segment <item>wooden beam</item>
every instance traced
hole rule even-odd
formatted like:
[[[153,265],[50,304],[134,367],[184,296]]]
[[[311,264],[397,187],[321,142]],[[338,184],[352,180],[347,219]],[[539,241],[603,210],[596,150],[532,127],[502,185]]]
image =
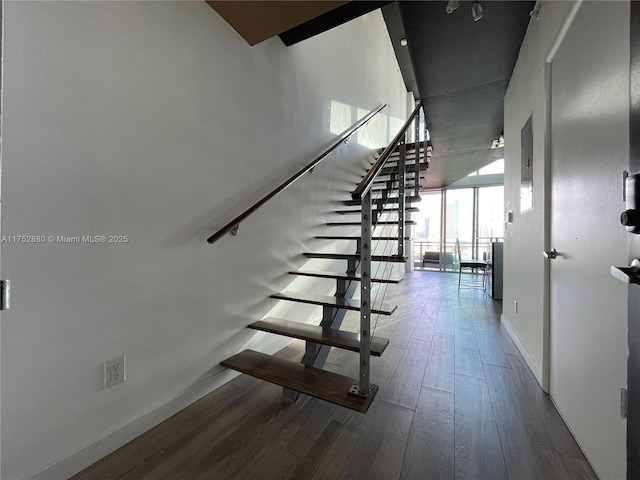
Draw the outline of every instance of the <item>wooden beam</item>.
[[[311,0],[307,1],[272,1],[268,0],[260,1],[219,1],[209,0],[205,2],[218,13],[249,45],[253,46],[276,35],[282,33],[349,2],[346,1],[336,1],[332,0],[322,1]]]

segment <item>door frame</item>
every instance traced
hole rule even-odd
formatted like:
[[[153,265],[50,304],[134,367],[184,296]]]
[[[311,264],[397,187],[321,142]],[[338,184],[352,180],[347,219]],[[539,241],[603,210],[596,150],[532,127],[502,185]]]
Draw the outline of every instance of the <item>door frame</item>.
[[[543,222],[544,226],[543,239],[543,250],[548,251],[552,249],[551,242],[552,205],[551,190],[552,164],[551,159],[552,143],[551,145],[552,131],[551,109],[552,105],[552,66],[556,55],[572,25],[582,5],[584,0],[578,0],[573,5],[545,58],[544,69],[545,80],[544,139],[543,168],[544,173],[543,198]],[[543,272],[544,285],[543,290],[543,347],[541,388],[549,394],[550,384],[550,376],[551,348],[550,344],[551,320],[551,288],[550,263],[547,259],[544,263]]]
[[[627,296],[628,320],[628,340],[629,354],[627,366],[627,479],[634,479],[640,477],[640,298],[638,285],[629,284]],[[629,174],[640,173],[640,33],[640,2],[631,1],[630,10],[630,74],[629,83],[630,87],[629,110]],[[636,258],[640,258],[640,239],[638,235],[628,234],[628,258],[629,262]]]

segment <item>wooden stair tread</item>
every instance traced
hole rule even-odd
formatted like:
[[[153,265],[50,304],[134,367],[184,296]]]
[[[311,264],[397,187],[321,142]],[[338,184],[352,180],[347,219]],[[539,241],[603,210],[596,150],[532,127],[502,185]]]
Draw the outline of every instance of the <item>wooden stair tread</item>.
[[[331,253],[305,252],[304,255],[308,258],[335,259],[333,260],[357,260],[361,259],[360,254],[351,254]],[[387,256],[377,255],[372,255],[371,257],[372,261],[380,262],[403,263],[406,261],[407,257],[405,256],[391,255]]]
[[[315,239],[334,240],[358,240],[362,237],[358,236],[354,236],[342,235],[344,236],[336,235],[325,235],[323,236],[316,236]],[[395,241],[399,238],[398,237],[382,236],[374,236],[371,240]],[[405,237],[405,240],[410,240],[410,237]]]
[[[360,335],[356,333],[322,327],[317,325],[313,325],[271,317],[248,325],[248,328],[300,339],[307,341],[339,348],[356,352],[360,352]],[[389,340],[384,338],[371,336],[370,353],[374,356],[380,356],[389,344]]]
[[[361,214],[362,210],[350,210],[338,210],[334,212],[342,215]],[[397,212],[400,210],[397,208],[385,208],[383,209],[371,209],[377,213],[386,213]],[[405,207],[405,212],[416,212],[420,210],[416,207]]]
[[[400,189],[399,188],[398,186],[391,186],[393,187],[375,188],[371,189],[372,194],[373,193],[384,192],[384,191],[391,192],[396,192]],[[413,189],[414,185],[407,185],[406,184],[405,189]]]
[[[396,150],[389,155],[388,160],[388,161],[392,161],[398,159],[400,155],[400,152]],[[416,153],[415,149],[411,148],[406,150],[406,155],[411,157],[415,157]],[[425,151],[422,147],[419,151],[421,157],[424,157],[425,153]],[[431,156],[432,152],[429,148],[426,152],[427,156]],[[380,155],[376,156],[376,160],[380,158],[379,156]]]
[[[420,150],[424,150],[426,148],[432,148],[428,146],[425,147],[425,142],[424,140],[419,142],[419,148]],[[411,149],[413,150],[415,146],[415,142],[406,142],[406,145],[405,143],[407,149]],[[377,148],[377,153],[380,154],[386,149],[386,147],[382,147],[378,149]],[[398,144],[392,151],[392,152],[396,152],[398,150],[399,146]]]
[[[391,166],[386,166],[381,169],[379,175],[388,175],[394,173],[398,173],[398,167],[393,165],[389,165]],[[411,174],[411,173],[415,174],[415,165],[405,165],[405,170],[407,174]],[[428,163],[421,162],[418,169],[421,173],[428,169]]]
[[[385,164],[384,168],[396,168],[399,164],[399,157],[391,157]],[[405,162],[405,166],[407,170],[411,169],[415,169],[415,157],[412,155],[406,157]],[[425,162],[424,157],[421,156],[420,160],[418,164],[425,169],[429,167],[429,165],[431,158],[430,156],[427,156],[427,160]]]
[[[348,394],[348,389],[357,382],[347,377],[304,365],[250,350],[246,350],[223,361],[221,365],[270,382],[365,414],[378,390],[378,385],[370,384],[371,392],[366,398]]]
[[[377,180],[373,182],[378,188],[382,184],[386,184],[390,182],[394,185],[390,186],[386,186],[381,188],[372,189],[372,192],[382,191],[386,190],[390,191],[394,191],[399,190],[398,180]],[[405,184],[405,189],[409,189],[413,190],[415,186],[414,182]]]
[[[387,169],[392,168],[397,169],[400,164],[399,157],[391,157],[385,164],[382,169]],[[405,158],[405,167],[406,171],[415,171],[415,163],[416,165],[415,157],[412,155]],[[427,155],[426,162],[422,155],[418,163],[420,170],[425,170],[429,168],[431,157]],[[372,164],[372,166],[376,164]]]
[[[420,202],[422,198],[419,196],[409,196],[405,198],[405,203],[413,203]],[[385,199],[385,204],[396,204],[400,202],[397,196],[392,196]],[[357,206],[361,205],[361,200],[346,200],[342,202],[348,206]],[[376,199],[375,198],[371,201],[375,204]]]
[[[389,163],[398,162],[400,155],[398,151],[397,153],[393,153],[389,156],[385,165]],[[415,163],[415,150],[411,150],[406,152],[406,160]],[[424,159],[424,151],[420,150],[420,157],[423,162]],[[427,158],[431,157],[432,152],[427,152]],[[380,157],[378,156],[376,160]]]
[[[290,273],[288,274],[321,278],[325,278],[338,279],[352,281],[360,281],[361,279],[360,275],[356,274],[340,273],[325,271],[316,271],[299,270],[287,272]],[[402,281],[402,277],[396,277],[392,278],[372,278],[371,281],[375,283],[388,283],[397,284]]]
[[[349,310],[360,311],[361,307],[360,301],[350,298],[319,295],[299,292],[285,291],[280,293],[271,295],[272,298],[316,305],[319,305]],[[371,309],[372,313],[384,315],[391,315],[398,307],[386,304],[374,304]]]
[[[400,173],[398,172],[391,171],[386,173],[380,172],[374,181],[374,182],[378,181],[389,181],[389,178],[380,178],[383,177],[389,177],[393,175],[397,175]],[[415,180],[415,170],[411,170],[406,172],[405,180]],[[423,174],[423,170],[420,173],[420,178],[422,179],[427,178]],[[397,178],[393,178],[392,181],[397,181]]]
[[[325,225],[330,226],[358,226],[362,224],[359,222],[330,222]],[[385,221],[379,221],[375,224],[378,225],[397,225],[397,222]],[[416,225],[416,221],[405,221],[405,225]]]
[[[390,182],[398,182],[398,179],[384,178],[380,178],[380,176],[378,176],[373,182],[373,184],[378,184]],[[416,184],[414,183],[409,183],[411,184],[406,184],[406,188],[410,188],[410,186],[414,186]],[[406,180],[410,180],[413,181],[415,180],[413,176],[411,177],[407,177]],[[427,177],[421,175],[419,178],[421,180],[425,180],[426,178]]]

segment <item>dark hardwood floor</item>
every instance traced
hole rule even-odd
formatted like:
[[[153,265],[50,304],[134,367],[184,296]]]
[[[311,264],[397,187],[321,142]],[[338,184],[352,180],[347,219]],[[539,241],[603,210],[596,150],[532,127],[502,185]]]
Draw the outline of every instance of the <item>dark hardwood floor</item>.
[[[415,271],[400,284],[388,287],[384,302],[399,305],[392,317],[379,317],[374,335],[390,338],[390,344],[381,358],[372,358],[372,381],[381,388],[366,416],[307,396],[292,405],[282,404],[280,387],[242,375],[72,478],[75,480],[114,479],[351,479],[474,479],[487,480],[568,479],[597,478],[548,397],[544,394],[500,322],[500,306],[478,290],[463,290],[457,295],[457,275]],[[357,353],[333,349],[326,369],[355,378],[358,366]],[[298,340],[279,353],[282,358],[301,359],[304,343]],[[358,313],[349,313],[343,326],[357,331]]]

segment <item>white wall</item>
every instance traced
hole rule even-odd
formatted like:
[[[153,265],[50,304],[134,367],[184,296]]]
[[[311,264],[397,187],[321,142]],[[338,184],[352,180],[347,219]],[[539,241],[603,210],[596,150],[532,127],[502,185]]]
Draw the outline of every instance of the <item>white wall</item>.
[[[555,2],[542,2],[538,21],[531,21],[521,48],[505,97],[505,212],[510,210],[514,212],[513,222],[505,228],[504,266],[503,317],[512,328],[520,341],[521,350],[538,381],[542,383],[543,360],[544,306],[543,294],[545,261],[541,254],[544,249],[544,197],[545,175],[544,169],[545,129],[545,59],[571,7],[572,2]],[[533,166],[534,188],[533,209],[520,213],[520,132],[530,115],[533,115],[534,159]],[[514,301],[518,301],[518,315],[514,313]]]
[[[505,99],[505,198],[515,213],[514,223],[508,227],[505,237],[505,286],[503,318],[542,385],[550,380],[550,394],[571,431],[599,476],[604,479],[625,478],[625,422],[619,416],[619,388],[626,385],[626,288],[611,278],[608,266],[626,262],[626,233],[616,220],[624,206],[621,200],[621,172],[628,167],[628,108],[629,8],[627,2],[586,2],[580,6],[551,64],[553,98],[557,99],[551,124],[552,154],[545,165],[545,134],[548,116],[545,103],[545,60],[562,23],[568,18],[571,5],[542,1],[539,20],[532,20]],[[520,130],[532,112],[534,121],[534,208],[521,214],[519,210],[520,169]],[[566,255],[552,265],[551,317],[548,331],[545,322],[545,259],[541,256],[545,246],[545,221],[548,214],[550,219],[562,216],[562,222],[551,228],[552,244]],[[551,356],[545,354],[545,339],[551,347]],[[513,310],[514,300],[519,302],[518,315]],[[562,154],[564,165],[561,172],[559,160]],[[551,185],[544,183],[551,176]]]
[[[300,253],[318,245],[311,239],[357,181],[368,152],[358,141],[370,147],[385,144],[392,121],[378,122],[241,226],[239,235],[209,246],[204,238],[325,148],[335,135],[381,103],[391,104],[385,115],[406,119],[406,91],[379,11],[288,49],[276,38],[251,48],[203,2],[4,2],[5,20],[2,235],[128,235],[127,244],[2,244],[2,270],[13,286],[12,309],[2,316],[2,462],[4,479],[66,477],[232,377],[217,363],[249,345],[267,352],[278,348],[272,337],[249,332],[244,326],[266,314],[275,304],[268,294],[284,289],[292,279],[285,272],[304,263]],[[123,353],[127,359],[127,383],[102,390],[102,362]],[[288,315],[302,321],[321,314],[318,309],[288,306]],[[312,287],[320,293],[333,287],[325,281]]]

